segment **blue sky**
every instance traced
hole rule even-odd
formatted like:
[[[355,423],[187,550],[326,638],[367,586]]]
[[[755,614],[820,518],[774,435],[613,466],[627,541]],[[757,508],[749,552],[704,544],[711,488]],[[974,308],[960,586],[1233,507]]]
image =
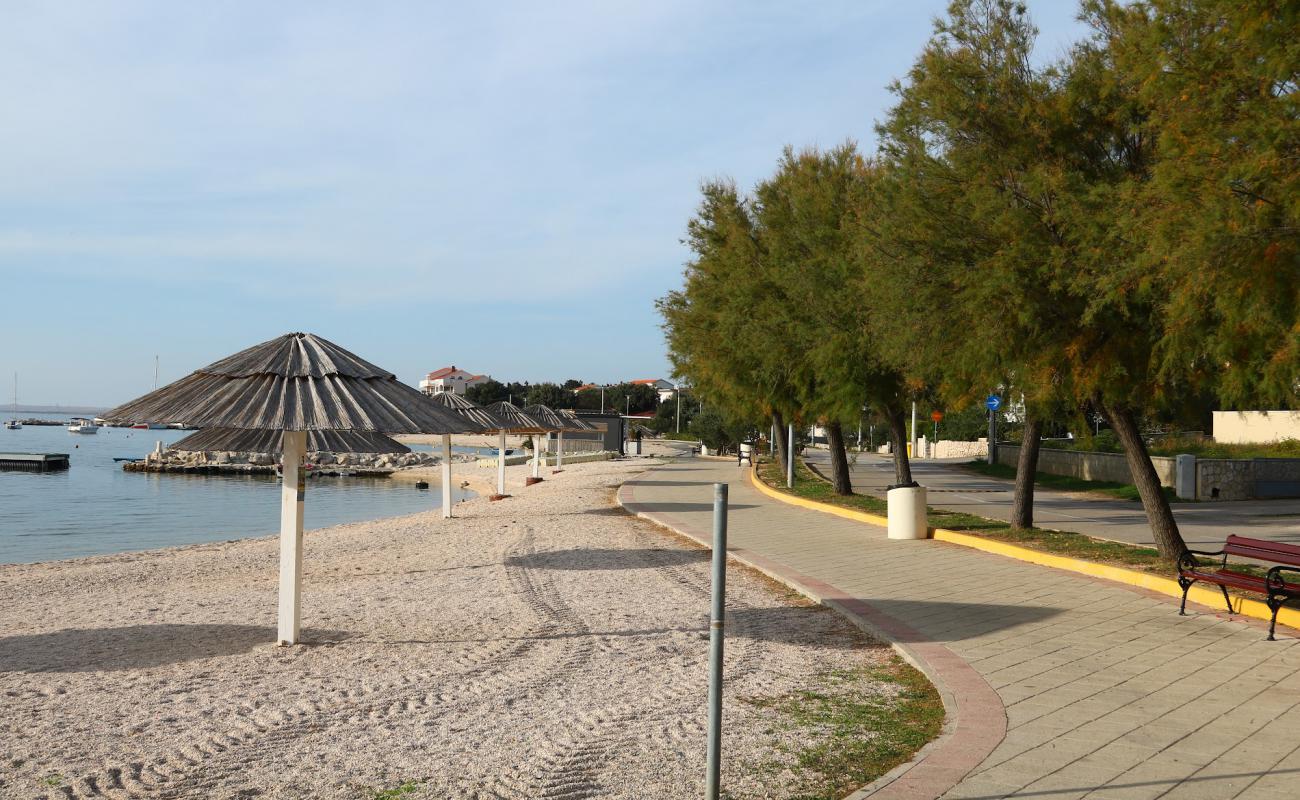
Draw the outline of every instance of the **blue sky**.
[[[889,107],[888,82],[903,75],[926,39],[943,2],[726,2],[433,4],[88,2],[11,4],[0,34],[0,315],[0,399],[7,403],[15,370],[23,403],[114,405],[151,389],[155,354],[165,383],[246,346],[295,329],[317,332],[415,383],[424,372],[451,363],[506,380],[609,380],[666,375],[668,368],[653,300],[678,285],[686,253],[680,242],[702,179],[728,175],[747,187],[769,173],[784,144],[830,146],[850,138],[873,150],[873,122]],[[1079,33],[1072,2],[1030,2],[1041,33],[1040,52],[1053,58]]]

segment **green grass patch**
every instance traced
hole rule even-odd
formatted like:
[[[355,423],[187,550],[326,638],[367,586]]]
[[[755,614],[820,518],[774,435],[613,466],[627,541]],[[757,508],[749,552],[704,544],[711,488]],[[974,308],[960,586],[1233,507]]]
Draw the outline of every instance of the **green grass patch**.
[[[56,773],[46,776],[39,781],[40,784],[47,787],[57,787],[62,785],[65,780],[64,776]]]
[[[1153,548],[1095,538],[1080,533],[1033,528],[1029,529],[1014,529],[1007,522],[964,513],[928,507],[928,518],[931,526],[1010,543],[1047,553],[1133,569],[1167,577],[1176,577],[1176,569]],[[758,472],[760,479],[776,490],[825,503],[881,515],[888,515],[886,501],[871,496],[855,494],[844,496],[836,494],[829,482],[796,459],[796,479],[793,493],[785,488],[785,473],[779,466],[770,462],[759,463]],[[1229,562],[1232,569],[1261,576],[1265,571],[1252,565]],[[1217,565],[1219,560],[1202,558],[1202,564]],[[1251,593],[1241,593],[1242,597],[1259,598]]]
[[[1035,485],[1054,490],[1089,493],[1140,503],[1141,499],[1136,485],[1105,481],[1096,481],[1039,472],[1035,475]],[[1009,465],[988,463],[981,458],[963,466],[969,470],[985,476],[1014,480],[1016,475],[1016,468]],[[1162,492],[1170,503],[1188,502],[1177,497],[1172,488],[1162,486]]]
[[[779,756],[766,763],[753,766],[760,771],[773,772],[789,768],[800,782],[790,800],[838,800],[911,758],[915,752],[940,733],[945,713],[937,691],[923,675],[894,655],[884,667],[832,671],[818,676],[817,688],[772,698],[744,698],[745,702],[770,712],[773,730],[798,734],[791,738],[799,744],[778,747]]]
[[[364,795],[367,800],[397,800],[412,795],[418,791],[426,781],[422,780],[411,780],[389,789],[366,789]]]

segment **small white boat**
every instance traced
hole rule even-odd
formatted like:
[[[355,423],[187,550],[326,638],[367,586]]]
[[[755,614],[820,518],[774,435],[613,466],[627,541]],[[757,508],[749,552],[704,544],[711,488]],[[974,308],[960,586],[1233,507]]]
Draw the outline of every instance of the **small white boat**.
[[[69,432],[81,434],[96,434],[100,427],[90,420],[74,420],[74,424],[70,425],[67,429]]]
[[[4,423],[4,428],[11,430],[15,430],[22,429],[22,425],[20,421],[16,420],[11,420]]]

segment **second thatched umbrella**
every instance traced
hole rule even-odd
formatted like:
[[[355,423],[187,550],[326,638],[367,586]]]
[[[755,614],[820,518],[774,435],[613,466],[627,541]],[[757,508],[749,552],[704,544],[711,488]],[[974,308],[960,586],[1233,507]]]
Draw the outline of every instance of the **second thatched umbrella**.
[[[562,466],[563,435],[565,431],[582,431],[590,429],[585,423],[579,423],[576,418],[560,413],[541,403],[524,407],[524,412],[545,425],[548,431],[557,433],[557,468]],[[538,461],[544,460],[544,448],[539,448],[539,454]],[[538,462],[534,463],[535,476],[538,469]]]
[[[250,347],[102,415],[112,423],[132,424],[165,418],[194,428],[229,428],[280,433],[283,452],[278,641],[286,645],[299,641],[305,486],[303,463],[309,431],[352,431],[418,434],[444,434],[482,431],[480,427],[429,402],[423,394],[397,380],[396,376],[313,334],[293,333]]]
[[[508,401],[500,401],[487,406],[486,410],[505,422],[510,427],[498,429],[499,441],[498,478],[498,495],[505,495],[505,441],[506,433],[521,434],[541,434],[548,430],[543,423],[535,419]],[[534,459],[536,459],[537,446],[534,444]],[[538,478],[535,468],[533,477]]]
[[[504,495],[504,440],[507,421],[471,401],[452,392],[438,392],[429,397],[432,402],[478,426],[484,431],[498,431],[501,438],[498,473],[498,495]],[[451,516],[451,435],[443,435],[442,440],[442,484],[443,514],[445,518]]]

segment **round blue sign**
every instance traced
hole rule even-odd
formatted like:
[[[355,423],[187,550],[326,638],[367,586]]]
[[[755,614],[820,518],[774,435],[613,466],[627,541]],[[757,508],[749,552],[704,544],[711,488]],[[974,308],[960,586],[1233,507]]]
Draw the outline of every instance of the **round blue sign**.
[[[991,411],[996,411],[1002,406],[1002,401],[1000,397],[996,395],[989,395],[985,402],[986,407]]]

